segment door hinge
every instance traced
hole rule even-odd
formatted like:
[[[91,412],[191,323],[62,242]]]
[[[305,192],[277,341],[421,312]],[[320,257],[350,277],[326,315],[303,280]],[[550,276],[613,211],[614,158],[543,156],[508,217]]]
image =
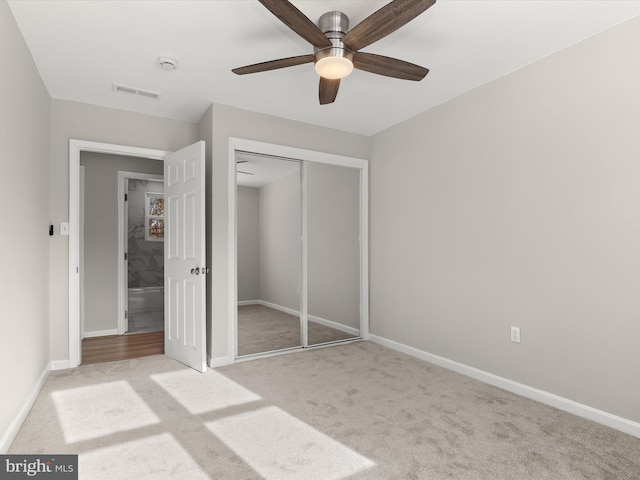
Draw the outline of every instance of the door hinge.
[[[128,254],[126,251],[124,254],[124,259],[127,260],[128,260]]]
[[[124,313],[124,318],[127,319],[128,317],[128,310],[125,310]]]
[[[125,202],[128,201],[128,195],[126,192],[124,195],[124,200]]]

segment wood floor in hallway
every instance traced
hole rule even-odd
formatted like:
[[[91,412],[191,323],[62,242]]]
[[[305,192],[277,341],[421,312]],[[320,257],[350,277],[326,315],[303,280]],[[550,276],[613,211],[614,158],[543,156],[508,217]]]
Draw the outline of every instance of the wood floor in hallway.
[[[82,340],[82,365],[136,358],[153,355],[164,354],[164,331],[157,331],[155,332],[87,338]]]

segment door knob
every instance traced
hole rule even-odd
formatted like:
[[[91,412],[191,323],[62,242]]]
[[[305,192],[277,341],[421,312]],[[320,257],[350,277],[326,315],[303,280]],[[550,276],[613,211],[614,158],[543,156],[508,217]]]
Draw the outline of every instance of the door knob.
[[[192,268],[190,272],[191,272],[192,275],[199,275],[200,271],[200,268],[198,267],[194,268]]]

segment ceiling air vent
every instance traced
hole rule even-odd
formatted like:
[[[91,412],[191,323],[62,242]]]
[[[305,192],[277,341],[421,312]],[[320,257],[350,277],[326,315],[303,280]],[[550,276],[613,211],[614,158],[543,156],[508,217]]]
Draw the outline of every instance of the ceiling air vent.
[[[114,83],[112,85],[113,91],[123,93],[145,97],[157,100],[160,98],[160,93],[152,91],[146,90],[124,85],[120,84]]]

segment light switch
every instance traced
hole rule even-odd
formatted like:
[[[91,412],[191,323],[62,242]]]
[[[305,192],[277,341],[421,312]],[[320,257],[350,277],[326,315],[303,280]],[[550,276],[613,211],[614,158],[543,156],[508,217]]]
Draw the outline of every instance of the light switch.
[[[60,225],[60,235],[64,235],[68,236],[69,234],[69,223],[67,222],[61,222]]]

